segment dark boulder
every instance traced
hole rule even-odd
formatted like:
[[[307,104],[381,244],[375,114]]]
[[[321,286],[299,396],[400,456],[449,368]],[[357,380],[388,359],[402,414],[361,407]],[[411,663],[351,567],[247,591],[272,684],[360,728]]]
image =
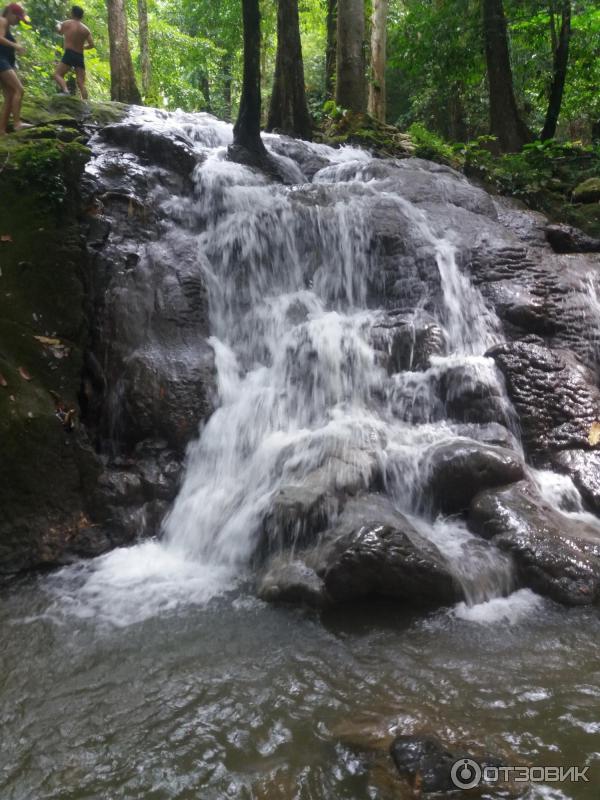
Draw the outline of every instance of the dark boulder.
[[[347,501],[343,511],[329,528],[323,532],[317,545],[296,555],[291,563],[276,557],[271,563],[260,584],[259,593],[263,599],[284,602],[302,602],[309,605],[326,605],[347,602],[370,597],[388,598],[419,607],[450,605],[463,597],[443,556],[435,545],[423,537],[403,515],[395,510],[390,500],[380,495],[361,495]]]
[[[497,346],[489,352],[504,375],[509,396],[515,406],[520,422],[525,450],[535,463],[547,463],[553,452],[566,449],[589,449],[589,435],[592,424],[600,418],[600,394],[594,373],[577,360],[574,354],[564,350],[553,350],[548,348],[540,338],[532,336],[512,343]]]
[[[600,239],[593,238],[577,228],[564,224],[555,224],[546,226],[545,231],[548,241],[555,252],[564,254],[569,253],[589,253],[600,252]]]
[[[521,482],[510,487],[482,492],[472,502],[469,517],[470,529],[504,551],[511,553],[518,567],[522,582],[534,590],[568,606],[590,604],[600,600],[600,533],[598,528],[561,514],[548,505],[527,482]]]
[[[460,422],[486,424],[494,422],[504,425],[508,424],[508,408],[501,388],[498,382],[489,380],[490,376],[468,365],[453,366],[443,372],[440,380],[439,389],[446,413],[449,418]]]
[[[200,159],[194,151],[192,144],[182,136],[178,136],[171,131],[167,134],[139,124],[135,122],[122,122],[104,127],[101,131],[101,136],[106,142],[128,148],[138,155],[159,166],[178,172],[189,177]]]
[[[466,509],[475,495],[482,490],[513,483],[523,477],[523,463],[515,453],[504,449],[467,440],[454,440],[434,447],[424,460],[427,476],[423,490],[423,505],[434,512],[455,513]]]

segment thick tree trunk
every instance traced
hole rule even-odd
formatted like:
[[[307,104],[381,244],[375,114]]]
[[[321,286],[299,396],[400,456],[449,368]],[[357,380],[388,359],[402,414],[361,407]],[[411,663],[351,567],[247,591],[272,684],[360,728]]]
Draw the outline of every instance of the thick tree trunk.
[[[571,0],[563,0],[561,4],[561,28],[557,41],[555,28],[553,9],[551,9],[553,40],[553,74],[549,98],[549,103],[544,126],[541,136],[541,141],[554,138],[561,108],[567,72],[569,56],[569,47],[571,32]]]
[[[515,100],[509,52],[507,25],[502,0],[483,0],[483,21],[489,88],[491,134],[497,137],[502,152],[518,152],[532,137],[521,118]]]
[[[298,8],[298,0],[278,0],[277,34],[278,38],[274,80],[267,129],[280,131],[286,134],[310,140],[312,127],[306,100]]]
[[[145,99],[150,91],[151,77],[151,67],[148,26],[148,17],[147,0],[137,0],[139,41],[141,62],[142,85],[142,89]]]
[[[387,22],[389,6],[389,0],[373,0],[372,7],[371,60],[371,77],[369,87],[368,111],[371,115],[382,122],[386,122],[386,72],[387,50]]]
[[[259,160],[267,160],[267,154],[260,133],[261,100],[260,69],[261,45],[259,0],[242,0],[244,52],[243,75],[243,85],[238,117],[234,127],[234,148],[242,148],[255,156]]]
[[[338,0],[337,35],[337,60],[336,101],[338,105],[356,112],[364,112],[366,107],[365,96],[365,75],[364,52],[365,25],[364,10],[364,0]]]
[[[325,92],[327,99],[333,99],[335,94],[336,51],[337,45],[337,0],[327,0],[327,14],[326,23],[327,37],[326,52],[325,75]]]
[[[140,105],[141,97],[136,83],[127,32],[127,20],[124,0],[106,0],[108,16],[108,24],[110,55],[111,87],[111,100]]]

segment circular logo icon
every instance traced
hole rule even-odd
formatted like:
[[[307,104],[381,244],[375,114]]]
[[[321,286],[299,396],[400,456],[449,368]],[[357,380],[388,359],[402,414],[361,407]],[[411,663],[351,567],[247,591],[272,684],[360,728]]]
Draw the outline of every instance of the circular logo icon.
[[[482,778],[482,770],[478,763],[471,759],[463,758],[454,763],[451,770],[451,779],[455,786],[460,789],[470,789],[479,785]]]

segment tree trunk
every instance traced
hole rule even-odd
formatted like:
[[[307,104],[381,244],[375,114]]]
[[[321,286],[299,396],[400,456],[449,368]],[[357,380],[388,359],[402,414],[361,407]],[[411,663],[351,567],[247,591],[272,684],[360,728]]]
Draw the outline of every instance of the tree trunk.
[[[483,23],[489,87],[490,115],[491,134],[496,136],[501,152],[518,152],[532,137],[521,118],[515,100],[509,52],[507,25],[502,0],[483,0]]]
[[[336,102],[339,106],[357,112],[365,112],[365,76],[364,53],[365,24],[364,11],[364,0],[338,0],[337,35],[337,54]]]
[[[223,96],[225,108],[225,112],[224,116],[227,121],[231,120],[232,114],[232,84],[233,80],[232,75],[232,57],[230,53],[227,53],[223,58],[222,66],[223,72]]]
[[[151,81],[151,67],[148,26],[148,17],[147,0],[137,0],[139,40],[141,63],[142,85],[142,89],[145,99],[149,93]]]
[[[569,45],[571,33],[571,0],[562,0],[560,33],[557,40],[553,12],[551,8],[553,39],[553,74],[549,98],[549,103],[544,126],[541,136],[542,141],[554,138],[561,109],[569,57]]]
[[[210,85],[209,78],[204,72],[199,79],[200,90],[201,89],[205,104],[202,110],[208,113],[212,113]]]
[[[373,0],[372,6],[371,61],[371,77],[369,87],[369,94],[368,109],[370,114],[381,122],[386,122],[386,71],[387,49],[387,22],[389,6],[389,0]]]
[[[111,100],[134,104],[141,104],[141,97],[135,79],[127,31],[127,20],[124,0],[106,0],[108,16],[108,24],[110,55],[111,89]]]
[[[261,44],[259,0],[242,0],[244,53],[243,66],[243,85],[238,117],[234,127],[234,148],[241,148],[256,156],[260,160],[267,160],[267,154],[260,135],[261,98],[260,71]]]
[[[336,51],[337,45],[337,0],[327,0],[327,17],[326,21],[327,37],[326,53],[325,74],[325,92],[327,99],[333,99],[335,94]]]
[[[278,0],[277,37],[277,52],[273,88],[271,99],[267,129],[272,130],[276,129],[286,134],[310,140],[312,127],[306,100],[298,8],[298,0]]]

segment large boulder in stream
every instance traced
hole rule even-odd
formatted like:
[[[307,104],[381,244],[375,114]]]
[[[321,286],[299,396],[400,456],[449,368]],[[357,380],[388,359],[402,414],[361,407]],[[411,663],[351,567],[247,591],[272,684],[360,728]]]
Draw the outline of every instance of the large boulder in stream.
[[[258,593],[263,599],[273,602],[301,602],[315,606],[347,602],[373,596],[389,598],[415,606],[449,605],[460,599],[462,594],[453,577],[447,563],[436,546],[419,533],[409,520],[395,509],[389,499],[380,495],[362,495],[348,501],[343,511],[333,525],[322,534],[318,545],[297,555],[287,563],[282,556],[276,557],[268,567],[259,584]]]
[[[523,463],[515,453],[505,449],[468,440],[457,439],[434,447],[426,456],[424,466],[427,476],[423,490],[425,506],[435,512],[454,513],[467,509],[474,496],[482,490],[513,483],[523,478]]]
[[[286,484],[275,495],[264,518],[260,539],[256,554],[259,561],[270,554],[313,544],[319,535],[341,512],[348,498],[366,490],[377,488],[381,483],[381,471],[374,454],[367,451],[355,450],[342,456],[331,456],[318,468],[309,473],[300,482]]]
[[[567,605],[584,605],[600,601],[600,533],[598,528],[555,510],[542,499],[531,485],[523,481],[509,487],[481,492],[472,502],[469,517],[469,526],[471,530],[513,556],[523,583],[537,592]]]

